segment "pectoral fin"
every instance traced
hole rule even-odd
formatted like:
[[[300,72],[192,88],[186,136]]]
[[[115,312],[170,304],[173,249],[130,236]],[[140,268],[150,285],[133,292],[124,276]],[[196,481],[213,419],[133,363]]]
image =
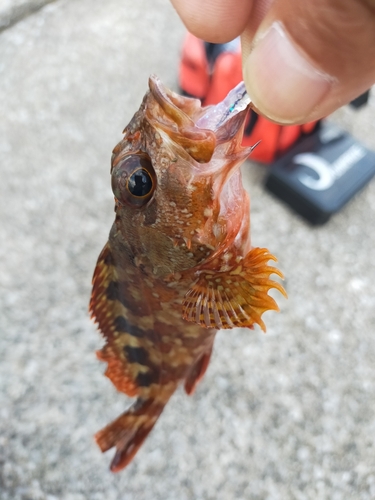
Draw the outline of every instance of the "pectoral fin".
[[[235,266],[224,272],[212,272],[204,269],[195,283],[186,293],[183,303],[183,318],[188,321],[195,322],[200,325],[208,328],[227,329],[235,327],[247,327],[252,328],[256,322],[266,332],[265,325],[261,318],[262,314],[268,310],[279,310],[275,300],[267,294],[271,288],[278,289],[286,298],[286,293],[281,284],[268,278],[272,274],[276,274],[283,279],[282,273],[276,268],[267,264],[268,260],[277,260],[267,249],[254,248]]]

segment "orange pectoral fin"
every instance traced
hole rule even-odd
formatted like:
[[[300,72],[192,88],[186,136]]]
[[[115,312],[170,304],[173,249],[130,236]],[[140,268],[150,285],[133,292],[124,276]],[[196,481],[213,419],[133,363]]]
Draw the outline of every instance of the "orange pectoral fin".
[[[266,332],[265,325],[261,318],[262,314],[268,310],[279,310],[275,300],[267,294],[271,288],[277,289],[286,297],[286,293],[281,284],[268,278],[272,274],[277,274],[280,278],[284,278],[282,274],[277,268],[267,265],[268,260],[277,260],[267,249],[253,248],[236,266],[225,272],[212,272],[208,270],[202,271],[197,282],[186,293],[183,303],[183,318],[188,321],[195,322],[206,328],[228,329],[235,327],[245,327],[252,328],[256,322]]]

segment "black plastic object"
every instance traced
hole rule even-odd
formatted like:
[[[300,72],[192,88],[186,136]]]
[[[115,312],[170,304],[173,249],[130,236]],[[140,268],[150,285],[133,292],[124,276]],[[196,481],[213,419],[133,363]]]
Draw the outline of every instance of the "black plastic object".
[[[367,90],[367,91],[356,98],[350,102],[350,106],[354,107],[352,108],[358,109],[362,107],[368,103],[370,90]]]
[[[313,224],[323,224],[328,221],[331,215],[340,210],[375,174],[375,152],[367,149],[346,132],[334,125],[323,121],[315,132],[301,140],[271,166],[265,184],[266,188],[286,203],[299,214]]]

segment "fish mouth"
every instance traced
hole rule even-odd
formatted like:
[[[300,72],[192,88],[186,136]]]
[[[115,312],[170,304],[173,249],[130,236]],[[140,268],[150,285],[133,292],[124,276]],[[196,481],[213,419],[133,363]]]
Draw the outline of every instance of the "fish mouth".
[[[157,109],[153,105],[147,107],[147,115],[152,125],[168,134],[169,138],[182,147],[199,163],[206,163],[210,161],[217,145],[229,142],[237,135],[242,137],[242,131],[248,110],[251,105],[251,100],[246,91],[244,82],[239,83],[235,88],[231,90],[224,100],[217,104],[202,108],[200,100],[181,96],[165,87],[157,76],[151,75],[149,81],[150,94],[161,108]]]
[[[233,89],[229,93],[224,100],[216,105],[207,107],[204,115],[200,117],[196,123],[197,127],[218,131],[222,127],[235,116],[242,111],[247,110],[251,103],[251,99],[247,93],[244,82],[242,81]]]

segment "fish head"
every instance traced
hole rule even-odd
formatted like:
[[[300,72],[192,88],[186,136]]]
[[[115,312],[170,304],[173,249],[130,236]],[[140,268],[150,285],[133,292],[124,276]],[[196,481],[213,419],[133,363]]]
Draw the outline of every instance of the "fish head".
[[[124,138],[114,149],[112,157],[112,188],[116,199],[117,229],[136,245],[141,260],[157,274],[178,271],[194,267],[217,254],[225,251],[248,226],[249,214],[249,202],[247,194],[243,188],[239,167],[253,149],[241,147],[244,124],[250,101],[242,83],[232,90],[222,102],[214,106],[202,107],[199,100],[181,96],[167,89],[156,76],[150,76],[148,89],[140,108],[124,131]]]

